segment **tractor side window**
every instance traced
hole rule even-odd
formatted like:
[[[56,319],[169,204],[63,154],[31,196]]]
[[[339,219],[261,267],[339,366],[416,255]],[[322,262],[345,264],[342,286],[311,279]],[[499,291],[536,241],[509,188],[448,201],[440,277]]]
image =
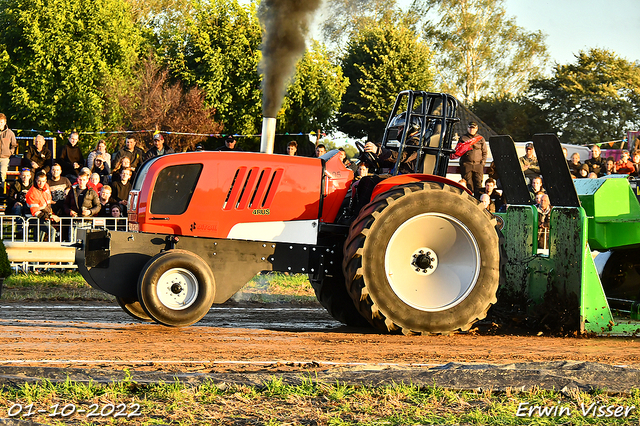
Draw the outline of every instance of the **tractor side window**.
[[[178,215],[184,213],[187,209],[203,167],[203,164],[186,164],[166,167],[159,173],[154,186],[151,201],[150,212],[153,214],[159,214]]]

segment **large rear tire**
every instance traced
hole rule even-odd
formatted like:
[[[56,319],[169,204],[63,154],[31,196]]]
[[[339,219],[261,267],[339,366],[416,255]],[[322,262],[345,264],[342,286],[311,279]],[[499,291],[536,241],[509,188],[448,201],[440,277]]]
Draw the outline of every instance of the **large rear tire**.
[[[399,186],[378,196],[364,208],[351,226],[349,235],[345,243],[345,255],[343,264],[348,290],[360,313],[377,328],[386,332],[401,331],[406,334],[428,333],[445,333],[468,330],[474,322],[485,317],[490,306],[495,303],[500,273],[500,250],[495,218],[472,197],[458,188],[444,184],[422,182]]]
[[[326,276],[321,280],[309,280],[314,290],[317,299],[320,303],[335,320],[352,327],[370,327],[369,323],[357,310],[346,288],[344,277],[340,274],[337,276]]]
[[[137,299],[130,299],[126,298],[116,297],[116,301],[125,313],[136,319],[140,321],[147,322],[151,322],[154,320],[145,312],[140,303]]]
[[[206,315],[213,303],[215,295],[215,282],[211,270],[205,261],[194,253],[182,250],[169,250],[153,257],[147,264],[140,275],[138,286],[138,298],[145,312],[156,322],[169,326],[187,326],[197,322]]]

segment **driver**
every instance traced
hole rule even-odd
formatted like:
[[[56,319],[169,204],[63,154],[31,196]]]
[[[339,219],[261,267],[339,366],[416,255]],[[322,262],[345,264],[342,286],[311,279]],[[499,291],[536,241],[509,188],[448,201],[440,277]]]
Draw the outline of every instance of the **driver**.
[[[420,141],[419,135],[421,128],[421,120],[417,117],[412,117],[410,121],[407,135],[405,143],[405,148],[402,153],[398,172],[401,174],[414,173],[417,159],[417,150],[410,147],[413,146],[418,146]],[[382,168],[391,169],[394,167],[398,157],[398,151],[387,149],[371,142],[367,142],[364,147],[364,152],[369,153],[377,158],[378,162]],[[405,121],[405,112],[394,118],[393,126],[398,127],[398,135],[401,135],[404,129]]]
[[[405,142],[405,148],[402,153],[398,172],[402,174],[405,173],[413,173],[415,169],[417,158],[417,149],[410,147],[419,145],[421,127],[421,120],[417,117],[412,117],[410,121]],[[386,169],[394,169],[398,155],[398,151],[387,149],[369,141],[365,144],[361,161],[368,163],[372,163],[381,168]],[[354,187],[352,205],[352,211],[356,213],[370,201],[371,194],[376,185],[389,176],[377,175],[366,176],[359,180]],[[398,135],[402,134],[406,122],[405,118],[407,114],[403,113],[394,118],[391,126],[398,128]]]

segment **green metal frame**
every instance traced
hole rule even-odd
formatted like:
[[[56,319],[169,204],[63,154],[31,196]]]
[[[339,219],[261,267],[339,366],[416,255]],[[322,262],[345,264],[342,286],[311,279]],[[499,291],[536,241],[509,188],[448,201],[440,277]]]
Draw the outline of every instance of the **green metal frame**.
[[[501,214],[505,224],[503,230],[506,259],[503,271],[506,285],[502,290],[506,296],[530,301],[530,308],[534,309],[544,303],[566,304],[568,308],[577,303],[579,308],[576,312],[575,321],[571,326],[581,333],[601,335],[618,335],[623,336],[640,335],[640,321],[615,318],[609,306],[592,257],[589,242],[590,228],[594,222],[593,217],[588,217],[583,207],[557,207],[552,209],[550,221],[550,233],[549,254],[539,254],[537,244],[538,215],[535,207],[528,205],[508,206],[506,213]]]

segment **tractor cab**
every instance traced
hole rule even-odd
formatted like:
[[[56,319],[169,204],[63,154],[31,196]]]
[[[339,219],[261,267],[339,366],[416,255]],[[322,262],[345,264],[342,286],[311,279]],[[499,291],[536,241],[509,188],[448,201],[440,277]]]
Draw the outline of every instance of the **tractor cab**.
[[[447,171],[449,156],[454,152],[451,148],[453,135],[452,126],[459,121],[457,114],[458,102],[453,96],[447,94],[408,90],[399,93],[389,117],[382,140],[382,148],[397,152],[395,165],[388,170],[389,175],[395,176],[400,173],[402,160],[411,157],[415,157],[411,173],[445,176]]]

